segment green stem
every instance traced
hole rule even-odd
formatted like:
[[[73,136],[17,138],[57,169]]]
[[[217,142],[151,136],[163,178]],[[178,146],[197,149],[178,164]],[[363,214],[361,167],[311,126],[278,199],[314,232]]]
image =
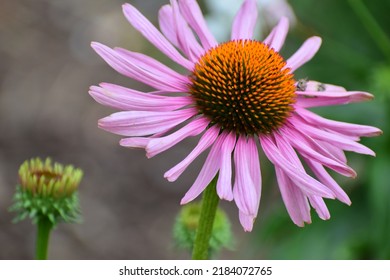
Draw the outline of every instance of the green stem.
[[[37,230],[36,251],[36,259],[39,260],[45,260],[47,259],[48,251],[48,245],[49,241],[50,233],[53,227],[53,224],[48,218],[44,217],[39,220],[39,221],[37,225]]]
[[[386,34],[386,33],[377,22],[370,12],[361,0],[348,0],[349,4],[353,10],[375,42],[384,55],[390,60],[390,38]]]
[[[192,259],[197,260],[205,260],[209,258],[209,243],[212,232],[214,221],[215,216],[219,201],[219,198],[216,192],[217,175],[210,183],[206,188],[203,194],[201,210],[198,227],[196,234],[192,256]]]

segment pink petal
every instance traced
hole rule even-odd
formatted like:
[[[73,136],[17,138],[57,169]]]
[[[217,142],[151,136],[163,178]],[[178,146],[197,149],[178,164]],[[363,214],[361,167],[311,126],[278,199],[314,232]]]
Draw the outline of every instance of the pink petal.
[[[160,8],[158,18],[159,22],[159,26],[162,33],[173,45],[177,47],[179,46],[177,38],[177,31],[175,27],[175,24],[171,5],[167,4],[168,5],[165,5]]]
[[[127,3],[122,6],[124,14],[127,19],[132,26],[136,29],[148,40],[162,52],[174,61],[180,65],[192,71],[194,64],[182,56],[169,42],[135,7]]]
[[[304,91],[296,91],[297,97],[297,105],[304,108],[309,107],[315,107],[336,105],[340,105],[359,102],[367,101],[372,99],[374,97],[369,93],[365,92],[351,91],[333,91],[329,89],[322,91],[311,91],[307,89]],[[322,87],[328,87],[324,83]]]
[[[221,161],[221,146],[226,137],[226,134],[221,134],[213,145],[207,158],[197,178],[191,187],[182,199],[180,204],[185,204],[195,199],[208,185],[213,179],[216,175],[220,167]]]
[[[321,197],[315,196],[309,196],[309,199],[310,203],[312,206],[316,211],[318,215],[321,219],[326,220],[330,219],[330,214],[328,209],[324,201]]]
[[[276,132],[275,137],[276,141],[282,153],[285,152],[285,156],[294,164],[301,170],[304,171],[304,168],[295,152],[294,151],[287,141],[284,141],[283,137],[279,136]],[[328,210],[326,206],[321,197],[317,196],[309,195],[308,197],[310,202],[317,212],[321,219],[329,219],[330,215]],[[283,174],[280,174],[281,170],[277,174],[281,175],[281,179],[283,179],[281,183],[288,183],[285,185],[291,187],[289,188],[293,188],[296,186],[292,186],[288,181],[287,182],[288,178],[283,178]],[[305,210],[307,206],[307,198],[299,200],[304,202],[303,207],[302,206],[298,209]],[[308,211],[305,216],[310,218],[310,214]],[[296,221],[302,222],[304,219],[296,219]],[[288,189],[283,191],[288,192]],[[284,194],[288,196],[288,193]],[[287,200],[289,198],[284,198]]]
[[[167,112],[126,111],[115,113],[98,121],[98,126],[103,129],[116,134],[127,136],[140,136],[149,135],[166,131],[172,128],[197,114],[197,109],[192,108],[177,111]]]
[[[255,0],[245,0],[237,14],[234,20],[232,27],[232,31],[231,38],[232,40],[243,39],[252,39],[254,30],[256,23],[258,13],[257,9],[257,5]]]
[[[190,136],[195,136],[199,134],[205,130],[210,121],[203,117],[196,120],[192,121],[188,124],[175,132],[167,136],[158,138],[154,138],[150,140],[146,148],[147,153],[147,157],[150,158],[170,148],[186,138]]]
[[[230,201],[233,200],[232,183],[232,166],[231,161],[232,163],[231,157],[236,141],[236,137],[235,133],[231,132],[226,136],[225,140],[222,144],[221,149],[221,165],[218,178],[217,185],[217,192],[220,198]],[[222,132],[226,134],[226,132]]]
[[[126,94],[131,91],[134,91],[134,89],[130,89],[116,84],[114,84],[103,82],[104,83],[100,83],[99,86],[104,88],[110,91],[121,92],[123,92],[123,94]],[[170,91],[170,92],[158,90],[155,91],[145,92],[141,92],[141,93],[153,95],[165,95],[173,92]]]
[[[297,167],[291,164],[291,162],[284,157],[268,135],[260,135],[260,142],[264,152],[270,161],[276,166],[282,169],[291,180],[306,194],[318,195],[324,197],[330,198],[334,198],[334,194],[329,190],[322,184],[308,175]]]
[[[343,134],[360,137],[362,136],[369,137],[376,136],[382,134],[382,132],[380,129],[370,126],[363,125],[353,124],[326,119],[316,114],[302,108],[297,108],[296,111],[306,121],[318,127],[326,128],[337,131]]]
[[[174,78],[182,84],[187,85],[190,81],[188,77],[179,73],[175,71],[158,61],[144,54],[130,51],[122,48],[115,48],[114,50],[122,55],[126,59],[131,63],[136,65],[144,70],[162,78]]]
[[[306,40],[303,44],[287,61],[287,63],[286,68],[290,68],[292,72],[299,68],[301,66],[308,61],[315,55],[319,48],[321,44],[321,38],[319,37],[314,36]]]
[[[286,159],[290,161],[292,165],[304,172],[305,172],[304,168],[301,162],[293,148],[287,140],[286,137],[286,132],[288,132],[284,130],[279,132],[281,133],[274,133],[274,138],[278,148],[280,152]]]
[[[251,232],[253,228],[254,221],[256,217],[255,217],[251,215],[247,215],[243,213],[243,212],[239,210],[239,219],[242,226],[246,232]]]
[[[173,11],[174,22],[177,32],[178,47],[195,63],[199,60],[198,59],[204,52],[203,48],[200,45],[196,39],[192,31],[189,27],[187,23],[182,16],[179,10],[179,7],[176,0],[172,0],[171,3]]]
[[[179,4],[180,10],[184,18],[195,32],[198,36],[205,50],[207,50],[217,45],[218,44],[214,37],[209,30],[204,19],[203,15],[199,6],[195,0],[179,0]]]
[[[355,177],[356,173],[348,166],[344,163],[339,161],[331,154],[324,149],[320,146],[312,139],[306,135],[300,133],[301,125],[295,123],[293,127],[286,128],[282,128],[281,132],[288,141],[292,145],[303,155],[307,157],[315,160],[328,167],[345,176],[351,177]],[[293,122],[291,117],[291,122]]]
[[[279,167],[275,166],[275,170],[278,183],[282,198],[291,219],[297,226],[303,227],[305,222],[307,223],[311,223],[310,211],[310,207],[305,194],[292,182],[287,174]]]
[[[337,183],[328,173],[323,166],[319,163],[307,158],[305,158],[305,160],[310,168],[318,179],[331,190],[335,194],[337,199],[344,203],[351,206],[351,202],[348,196],[344,191]]]
[[[128,55],[127,57],[121,53],[99,43],[94,43],[94,41],[91,45],[94,50],[113,68],[120,73],[124,75],[134,79],[160,90],[168,91],[181,92],[188,90],[188,86],[182,80],[163,72],[156,70],[151,72],[146,69],[142,68],[140,65],[136,64],[137,60],[130,60]]]
[[[245,136],[240,136],[237,141],[234,153],[235,169],[235,180],[233,189],[234,199],[239,209],[243,214],[256,217],[260,201],[261,187],[260,169],[259,162],[259,157],[256,145],[254,140],[251,136],[247,141]]]
[[[130,138],[124,138],[120,140],[120,145],[125,147],[134,148],[141,148],[145,149],[147,145],[152,138],[148,137],[132,137]]]
[[[345,137],[319,129],[315,126],[307,125],[300,121],[295,118],[290,118],[291,123],[293,123],[295,127],[308,136],[313,137],[311,138],[317,139],[331,143],[336,146],[344,150],[351,151],[358,153],[370,155],[375,156],[375,153],[370,149],[359,143],[357,143]]]
[[[159,20],[160,28],[163,34],[178,48],[182,50],[191,61],[197,62],[200,56],[205,52],[202,46],[198,42],[189,26],[180,13],[176,12],[176,19],[170,5],[164,5],[159,12]],[[182,41],[178,40],[178,38],[182,38]]]
[[[343,150],[329,143],[322,141],[318,140],[314,142],[318,143],[324,150],[326,150],[330,154],[337,160],[345,164],[347,163],[347,159],[345,154]]]
[[[214,143],[215,139],[217,139],[219,132],[219,128],[218,128],[214,126],[206,130],[205,134],[202,136],[197,145],[193,150],[185,159],[175,166],[169,170],[164,174],[164,177],[168,179],[168,181],[172,182],[176,180],[195,159],[205,150]]]
[[[193,102],[192,98],[188,96],[178,97],[170,97],[155,95],[148,93],[141,92],[123,87],[117,86],[106,86],[106,84],[100,84],[101,87],[91,86],[89,93],[98,103],[118,109],[124,110],[145,111],[172,111],[183,107],[192,104]]]
[[[279,22],[273,29],[266,39],[262,42],[268,45],[276,51],[280,51],[283,45],[287,35],[289,27],[289,23],[287,18],[286,17],[282,17]]]

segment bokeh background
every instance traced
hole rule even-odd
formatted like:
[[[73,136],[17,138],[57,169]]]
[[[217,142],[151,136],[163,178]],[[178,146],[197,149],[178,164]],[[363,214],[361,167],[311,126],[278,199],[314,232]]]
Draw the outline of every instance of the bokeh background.
[[[127,23],[121,11],[122,0],[0,0],[0,259],[33,259],[35,229],[29,220],[13,225],[14,213],[8,213],[16,183],[18,167],[24,160],[33,157],[51,157],[56,161],[81,167],[86,173],[79,190],[84,222],[76,225],[61,224],[52,234],[49,257],[53,259],[174,259],[189,258],[189,254],[176,249],[172,237],[172,226],[180,208],[179,201],[195,178],[205,157],[197,160],[176,183],[169,183],[163,179],[163,173],[183,158],[196,143],[196,139],[187,140],[171,150],[150,160],[146,159],[143,151],[126,149],[118,145],[119,137],[97,129],[97,120],[113,112],[95,102],[87,93],[89,86],[105,81],[145,90],[141,84],[121,76],[104,63],[90,48],[90,41],[98,41],[111,46],[119,46],[148,54],[171,66],[172,62],[165,58]],[[252,233],[244,233],[240,227],[234,203],[221,202],[221,206],[229,215],[235,237],[234,251],[224,250],[217,256],[222,259],[390,259],[390,253],[390,147],[389,143],[390,91],[390,48],[386,49],[386,37],[381,40],[362,11],[356,13],[349,1],[329,0],[325,1],[291,0],[290,4],[295,15],[295,21],[282,52],[285,57],[290,56],[308,36],[317,35],[323,37],[323,45],[315,58],[298,71],[295,77],[342,85],[350,90],[362,90],[372,92],[376,98],[369,103],[324,108],[315,111],[328,118],[380,127],[384,132],[383,136],[361,141],[377,152],[376,158],[361,155],[347,154],[350,164],[358,173],[356,180],[334,176],[350,196],[353,204],[349,207],[337,201],[327,201],[332,217],[329,221],[321,221],[312,210],[313,223],[302,228],[296,227],[290,220],[280,197],[272,166],[267,162],[262,163],[263,192],[259,215]],[[219,40],[227,40],[230,21],[241,1],[227,1],[221,6],[213,0],[202,0],[201,6]],[[390,38],[390,0],[363,1],[379,26]],[[128,0],[157,25],[158,8],[169,0]],[[267,17],[273,12],[261,7],[261,26],[257,33],[258,38],[267,32],[272,24]],[[262,6],[267,1],[258,1]]]

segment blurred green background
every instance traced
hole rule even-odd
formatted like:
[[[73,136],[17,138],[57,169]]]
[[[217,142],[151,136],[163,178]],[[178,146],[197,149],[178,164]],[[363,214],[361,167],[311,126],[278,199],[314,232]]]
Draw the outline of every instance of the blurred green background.
[[[185,141],[174,149],[147,161],[143,151],[126,150],[118,145],[119,138],[96,128],[97,119],[114,112],[94,102],[87,94],[89,86],[104,81],[141,89],[146,89],[138,83],[122,77],[107,66],[90,48],[90,41],[98,41],[111,46],[119,46],[148,54],[174,67],[170,61],[165,58],[128,24],[121,13],[121,0],[1,0],[0,6],[0,259],[29,259],[33,257],[35,231],[29,221],[15,225],[11,223],[13,215],[8,212],[17,178],[17,168],[26,158],[51,156],[55,161],[73,164],[85,170],[85,177],[80,187],[81,204],[85,221],[79,225],[60,225],[52,236],[49,258],[56,259],[170,259],[189,258],[189,254],[175,250],[172,239],[172,228],[175,217],[180,209],[179,201],[195,178],[204,158],[199,159],[176,183],[168,183],[163,178],[163,173],[183,158],[196,143],[196,138]],[[325,1],[291,0],[290,4],[297,19],[289,34],[281,54],[288,58],[306,38],[315,35],[323,37],[323,44],[316,56],[296,72],[296,78],[306,78],[343,86],[349,90],[371,91],[376,98],[370,102],[323,108],[314,110],[327,118],[380,127],[384,133],[381,137],[361,140],[378,154],[375,158],[348,153],[349,164],[359,173],[356,180],[333,175],[350,196],[353,204],[349,207],[337,201],[326,201],[332,216],[329,221],[321,221],[312,210],[313,223],[302,228],[296,227],[291,221],[280,197],[273,168],[262,155],[263,191],[259,214],[252,233],[244,233],[239,224],[235,203],[222,202],[221,206],[228,212],[236,239],[234,251],[222,251],[218,258],[227,259],[390,259],[390,140],[388,136],[390,112],[390,51],[379,44],[372,28],[367,29],[367,19],[362,20],[349,3],[354,1],[329,0]],[[390,0],[363,1],[369,12],[386,35],[390,37]],[[169,0],[129,1],[138,8],[156,25],[158,8]],[[219,14],[203,0],[201,6],[211,23]],[[232,21],[226,14],[225,21]]]

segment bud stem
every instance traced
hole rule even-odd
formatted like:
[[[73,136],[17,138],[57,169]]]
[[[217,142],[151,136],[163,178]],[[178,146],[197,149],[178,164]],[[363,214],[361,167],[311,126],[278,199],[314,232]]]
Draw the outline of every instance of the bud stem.
[[[203,193],[200,217],[192,254],[192,259],[197,260],[205,260],[209,258],[209,243],[212,232],[216,211],[218,207],[219,198],[216,192],[216,188],[217,176],[210,182]]]
[[[36,251],[36,259],[39,260],[45,260],[47,259],[48,251],[48,245],[49,241],[50,233],[53,227],[53,223],[46,217],[43,217],[38,221],[37,226],[37,230]]]

